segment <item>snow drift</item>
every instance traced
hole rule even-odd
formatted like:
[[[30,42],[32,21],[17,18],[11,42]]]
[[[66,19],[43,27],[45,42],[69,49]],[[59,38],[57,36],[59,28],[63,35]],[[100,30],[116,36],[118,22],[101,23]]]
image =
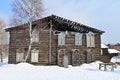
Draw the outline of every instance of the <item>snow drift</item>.
[[[27,63],[11,64],[4,63],[0,63],[0,80],[120,80],[120,68],[115,69],[115,71],[114,72],[109,70],[107,71],[100,71],[98,67],[100,66],[97,64],[102,62],[97,61],[95,62],[94,62],[90,64],[84,64],[80,66],[75,67],[69,66],[69,68],[65,68],[56,66],[35,66]]]

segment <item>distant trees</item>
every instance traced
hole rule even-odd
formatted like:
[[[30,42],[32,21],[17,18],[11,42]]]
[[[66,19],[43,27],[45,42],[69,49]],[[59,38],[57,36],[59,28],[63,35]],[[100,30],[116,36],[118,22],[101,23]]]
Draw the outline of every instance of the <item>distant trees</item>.
[[[7,40],[8,34],[5,32],[4,27],[5,29],[5,24],[3,20],[0,20],[0,60],[2,63],[3,59],[3,53],[6,54],[3,52],[6,52],[7,43],[6,45],[7,42]]]
[[[29,29],[30,43],[29,44],[27,56],[26,55],[25,62],[27,60],[29,53],[30,55],[32,40],[32,21],[36,20],[41,18],[42,16],[43,11],[44,11],[42,3],[42,0],[13,0],[12,6],[12,10],[14,14],[14,18],[12,18],[11,23],[14,25],[26,23],[28,25]]]

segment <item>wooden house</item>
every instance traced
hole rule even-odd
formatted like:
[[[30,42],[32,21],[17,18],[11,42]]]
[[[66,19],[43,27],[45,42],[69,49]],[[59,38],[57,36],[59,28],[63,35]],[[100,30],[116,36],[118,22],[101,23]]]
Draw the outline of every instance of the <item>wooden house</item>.
[[[119,43],[117,44],[108,44],[107,46],[110,48],[115,49],[120,51],[120,44]]]
[[[101,61],[106,62],[106,63],[111,62],[112,57],[119,56],[120,56],[120,51],[110,47],[103,44],[101,44]]]
[[[63,66],[63,61],[64,55],[67,55],[68,57],[68,64],[71,65],[76,66],[84,63],[88,63],[96,60],[100,60],[101,50],[101,34],[105,32],[82,24],[66,19],[55,15],[52,15],[32,22],[32,46],[31,53],[28,58],[27,61],[27,62],[38,65],[56,65]],[[22,61],[25,57],[27,53],[30,40],[29,33],[29,29],[26,23],[23,25],[17,26],[5,29],[8,31],[10,35],[9,50],[9,63],[13,63],[14,64]]]

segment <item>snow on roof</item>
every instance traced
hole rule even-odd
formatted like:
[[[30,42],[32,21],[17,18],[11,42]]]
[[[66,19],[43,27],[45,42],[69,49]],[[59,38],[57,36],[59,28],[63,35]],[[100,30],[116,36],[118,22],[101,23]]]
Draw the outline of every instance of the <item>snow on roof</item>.
[[[115,49],[108,49],[108,51],[110,54],[115,53],[120,53],[120,51],[119,51]]]
[[[101,48],[107,48],[109,47],[104,44],[101,44]]]

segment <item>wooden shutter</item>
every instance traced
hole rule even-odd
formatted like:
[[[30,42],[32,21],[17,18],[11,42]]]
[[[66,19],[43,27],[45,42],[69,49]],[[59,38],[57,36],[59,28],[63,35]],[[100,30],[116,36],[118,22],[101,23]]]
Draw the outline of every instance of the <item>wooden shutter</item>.
[[[65,33],[62,33],[62,45],[65,45]]]
[[[95,38],[93,34],[91,36],[91,47],[95,47]]]
[[[58,46],[62,45],[61,44],[62,38],[61,39],[61,34],[58,34]]]
[[[16,62],[22,62],[24,58],[24,50],[22,49],[16,49]]]
[[[65,45],[65,33],[61,32],[63,33],[58,34],[58,46]]]
[[[16,62],[22,62],[24,57],[24,54],[22,53],[16,53]]]
[[[35,49],[31,51],[31,62],[38,62],[39,52],[40,51]]]
[[[78,33],[76,33],[75,36],[75,45],[79,45],[78,46],[82,45],[82,34]]]
[[[90,47],[91,45],[90,41],[91,43],[91,39],[89,33],[88,35],[87,33],[86,38],[87,47]]]

